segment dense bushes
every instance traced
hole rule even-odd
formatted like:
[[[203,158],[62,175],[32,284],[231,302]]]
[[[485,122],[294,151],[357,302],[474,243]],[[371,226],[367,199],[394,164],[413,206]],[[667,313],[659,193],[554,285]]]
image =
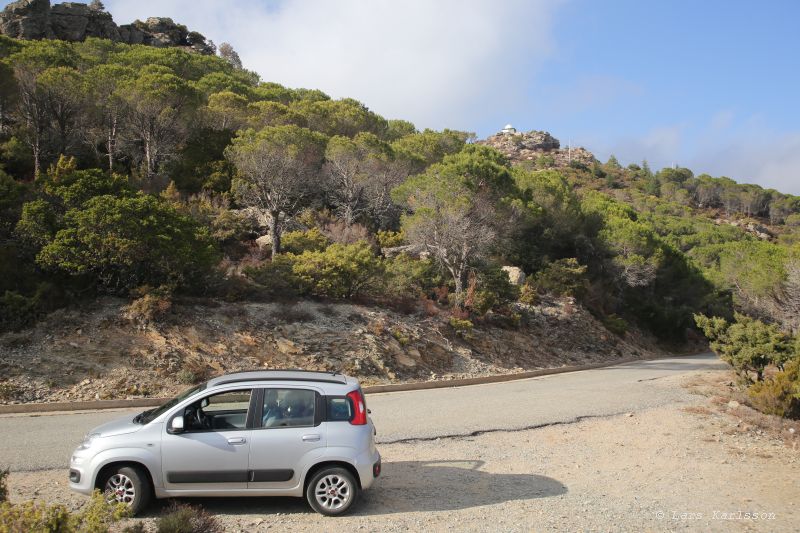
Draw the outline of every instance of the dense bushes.
[[[217,257],[214,245],[206,229],[157,198],[142,194],[129,197],[100,196],[90,199],[81,208],[68,211],[65,216],[63,228],[56,233],[52,241],[43,247],[36,259],[41,266],[75,275],[91,275],[106,291],[123,294],[143,284],[158,286],[164,284],[184,286],[201,281],[203,274],[210,269]]]

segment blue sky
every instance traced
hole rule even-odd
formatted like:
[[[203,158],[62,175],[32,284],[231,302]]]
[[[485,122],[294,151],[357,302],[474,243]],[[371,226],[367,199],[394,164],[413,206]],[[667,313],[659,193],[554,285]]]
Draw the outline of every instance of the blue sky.
[[[686,0],[236,0],[105,0],[105,5],[119,24],[150,16],[169,16],[219,43],[228,40],[240,54],[246,67],[259,72],[264,80],[322,89],[335,97],[352,96],[389,118],[407,118],[420,127],[467,129],[485,137],[510,122],[520,130],[545,129],[563,141],[585,146],[604,161],[612,152],[624,163],[648,160],[654,168],[673,164],[800,194],[800,68],[800,33],[793,28],[800,19],[800,1]]]

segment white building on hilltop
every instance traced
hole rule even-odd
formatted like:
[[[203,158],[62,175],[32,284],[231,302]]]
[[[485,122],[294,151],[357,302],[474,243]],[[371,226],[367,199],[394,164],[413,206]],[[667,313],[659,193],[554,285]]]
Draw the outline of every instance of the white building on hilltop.
[[[502,134],[509,135],[514,134],[518,131],[511,124],[507,124],[501,131]]]

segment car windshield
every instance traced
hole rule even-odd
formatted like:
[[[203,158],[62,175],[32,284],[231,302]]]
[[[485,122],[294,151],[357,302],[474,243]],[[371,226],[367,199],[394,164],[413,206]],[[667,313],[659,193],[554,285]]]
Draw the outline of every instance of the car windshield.
[[[204,382],[185,391],[158,407],[141,413],[134,418],[134,422],[138,422],[142,424],[146,424],[153,420],[185,399],[199,391],[203,390],[207,387],[207,383]]]

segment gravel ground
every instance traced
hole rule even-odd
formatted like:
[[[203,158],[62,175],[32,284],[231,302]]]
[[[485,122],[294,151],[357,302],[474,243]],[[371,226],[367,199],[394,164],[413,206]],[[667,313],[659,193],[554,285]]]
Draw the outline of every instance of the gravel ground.
[[[385,471],[374,487],[365,493],[352,515],[333,519],[313,514],[301,500],[277,498],[193,500],[217,516],[228,531],[338,531],[342,530],[391,531],[542,531],[797,531],[800,499],[800,450],[793,449],[776,436],[737,430],[741,423],[732,415],[706,408],[712,404],[707,398],[696,396],[693,401],[646,409],[623,415],[597,418],[527,430],[504,430],[469,437],[439,438],[381,445]],[[13,472],[10,478],[12,502],[33,498],[79,507],[84,499],[67,491],[62,469],[33,472]],[[668,377],[678,388],[684,377]],[[748,519],[746,513],[756,513],[758,520]],[[144,522],[152,523],[158,509]]]

